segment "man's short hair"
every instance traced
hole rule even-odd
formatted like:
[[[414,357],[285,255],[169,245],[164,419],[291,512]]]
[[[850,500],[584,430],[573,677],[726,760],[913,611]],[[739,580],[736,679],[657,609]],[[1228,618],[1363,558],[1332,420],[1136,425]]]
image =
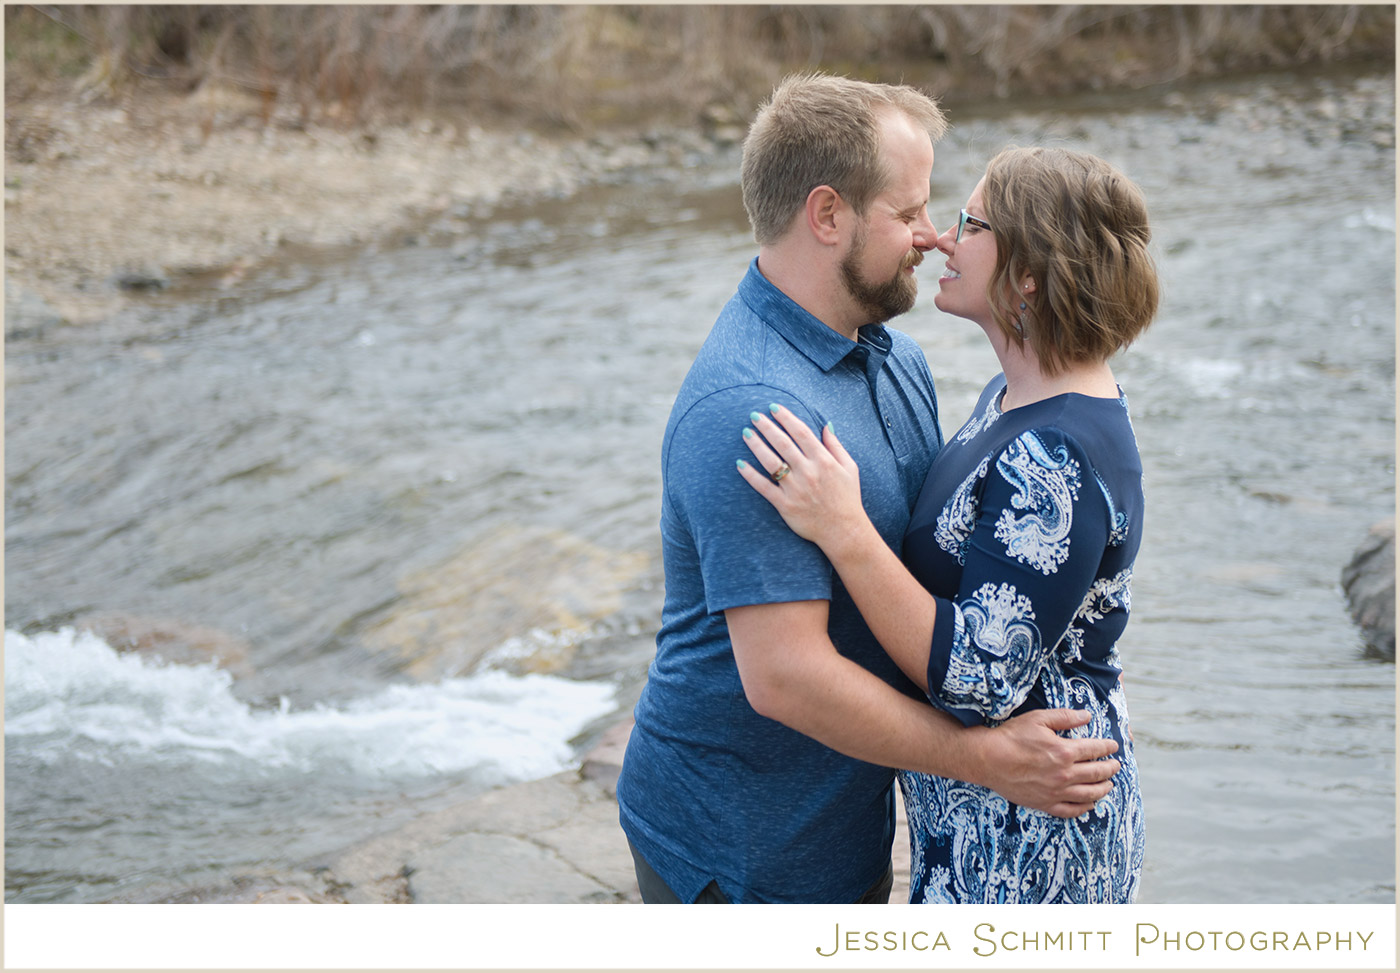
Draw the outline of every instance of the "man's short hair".
[[[1072,364],[1105,361],[1133,341],[1154,319],[1159,301],[1159,279],[1149,249],[1151,232],[1146,204],[1139,187],[1110,163],[1089,154],[1060,148],[1014,147],[1002,151],[987,164],[981,199],[997,245],[997,260],[987,295],[996,322],[1009,337],[1025,332],[1045,370],[1053,376]],[[1012,304],[1027,273],[1037,286],[1021,311]]]
[[[759,245],[773,243],[785,234],[813,189],[827,184],[863,217],[873,199],[887,186],[891,176],[881,155],[880,121],[890,111],[903,113],[936,143],[948,128],[943,113],[932,98],[907,85],[885,85],[852,80],[843,77],[812,73],[793,75],[783,80],[758,112],[744,142],[741,178],[744,204]]]

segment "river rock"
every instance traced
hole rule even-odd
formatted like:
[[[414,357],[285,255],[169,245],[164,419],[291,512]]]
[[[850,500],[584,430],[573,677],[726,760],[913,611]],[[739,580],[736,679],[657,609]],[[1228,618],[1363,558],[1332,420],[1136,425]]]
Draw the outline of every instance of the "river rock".
[[[1361,630],[1369,655],[1394,661],[1396,642],[1395,549],[1395,522],[1393,518],[1375,525],[1341,573],[1341,583],[1349,604],[1352,617]]]
[[[352,847],[308,867],[346,903],[373,904],[389,901],[444,904],[477,903],[551,903],[616,904],[640,902],[630,853],[618,820],[617,803],[603,788],[572,770],[543,779],[510,785],[425,814],[401,827]]]
[[[128,291],[141,291],[164,290],[169,286],[169,279],[161,272],[148,269],[129,269],[120,271],[113,276],[113,282],[118,289]]]
[[[570,662],[580,632],[620,610],[623,593],[637,586],[651,563],[647,554],[602,548],[563,531],[512,524],[477,539],[443,563],[400,579],[398,586],[401,597],[388,614],[369,628],[364,639],[371,648],[400,657],[396,667],[424,682],[467,674],[490,652],[495,663],[511,672],[557,673]]]
[[[81,617],[74,622],[75,628],[92,632],[118,652],[132,652],[166,662],[184,665],[213,664],[227,671],[237,680],[254,674],[249,659],[249,644],[227,633],[173,619],[144,617],[118,612],[103,612]]]
[[[608,793],[615,797],[617,782],[620,776],[623,760],[634,723],[630,718],[608,729],[584,758],[580,771],[582,778],[596,782]]]
[[[324,888],[316,876],[308,875],[261,875],[239,876],[224,883],[187,889],[156,899],[154,904],[260,904],[275,905],[344,903],[344,899]],[[121,897],[109,901],[120,903],[128,901]]]

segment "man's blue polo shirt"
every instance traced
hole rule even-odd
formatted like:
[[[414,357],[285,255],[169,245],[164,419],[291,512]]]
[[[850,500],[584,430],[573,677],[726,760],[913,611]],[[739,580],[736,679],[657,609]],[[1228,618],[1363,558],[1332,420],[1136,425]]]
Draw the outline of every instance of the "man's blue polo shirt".
[[[817,431],[829,420],[860,468],[863,501],[880,534],[897,551],[920,487],[941,443],[933,382],[923,353],[911,338],[877,324],[863,327],[857,343],[835,332],[766,281],[754,260],[734,296],[724,308],[678,393],[662,443],[662,530],[666,594],[656,656],[635,712],[636,721],[618,787],[621,823],[631,841],[683,901],[692,901],[711,880],[734,902],[852,902],[880,878],[889,863],[893,826],[892,771],[846,757],[754,711],[744,696],[723,612],[734,606],[829,599],[829,633],[839,651],[912,696],[923,697],[881,650],[819,548],[791,533],[773,507],[739,477],[734,461],[752,457],[740,438],[751,413],[781,402]]]

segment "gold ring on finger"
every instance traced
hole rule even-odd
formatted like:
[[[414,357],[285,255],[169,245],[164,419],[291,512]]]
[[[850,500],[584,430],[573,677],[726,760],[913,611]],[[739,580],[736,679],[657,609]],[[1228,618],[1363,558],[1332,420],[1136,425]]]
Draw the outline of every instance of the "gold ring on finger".
[[[791,467],[786,463],[782,463],[777,469],[770,474],[770,477],[774,483],[778,483],[787,475],[791,472]]]

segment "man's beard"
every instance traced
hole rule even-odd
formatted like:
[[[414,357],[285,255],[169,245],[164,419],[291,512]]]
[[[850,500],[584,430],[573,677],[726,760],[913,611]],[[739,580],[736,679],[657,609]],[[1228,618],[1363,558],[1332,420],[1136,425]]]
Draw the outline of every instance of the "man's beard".
[[[857,263],[863,255],[866,243],[863,232],[856,240],[851,250],[841,263],[842,280],[848,292],[866,314],[870,315],[871,323],[884,322],[907,312],[914,306],[917,295],[917,282],[913,274],[905,274],[905,269],[922,263],[922,253],[912,249],[891,279],[874,285],[861,278]]]

